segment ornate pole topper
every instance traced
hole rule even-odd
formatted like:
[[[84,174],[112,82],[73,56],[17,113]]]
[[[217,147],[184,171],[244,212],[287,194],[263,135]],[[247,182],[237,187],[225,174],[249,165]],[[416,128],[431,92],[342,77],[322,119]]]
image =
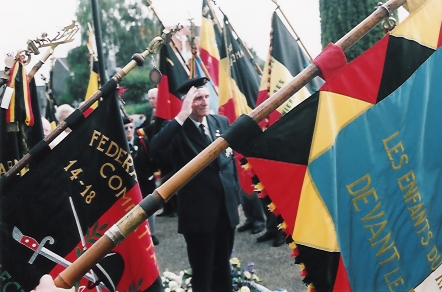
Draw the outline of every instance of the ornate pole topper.
[[[28,48],[32,48],[34,54],[36,55],[40,54],[38,48],[49,47],[45,54],[41,57],[40,61],[36,64],[34,66],[28,74],[28,78],[32,79],[35,74],[54,51],[57,46],[61,44],[72,42],[74,39],[75,34],[79,31],[79,27],[74,19],[71,24],[63,28],[59,31],[55,37],[51,38],[48,37],[47,33],[43,33],[40,37],[36,38],[33,40],[28,40]],[[30,56],[29,59],[30,62]]]
[[[79,31],[79,28],[75,21],[72,21],[72,23],[64,28],[56,34],[53,38],[49,38],[47,33],[42,33],[40,37],[38,37],[33,40],[28,40],[26,49],[19,50],[15,55],[9,53],[5,61],[5,70],[3,75],[0,79],[0,86],[6,83],[9,78],[10,69],[16,61],[21,61],[24,65],[28,65],[30,63],[32,54],[39,55],[40,53],[39,49],[45,47],[50,47],[48,51],[44,54],[40,60],[32,69],[28,75],[28,79],[31,80],[44,63],[49,57],[53,52],[56,47],[61,44],[72,42],[74,39],[75,34]]]

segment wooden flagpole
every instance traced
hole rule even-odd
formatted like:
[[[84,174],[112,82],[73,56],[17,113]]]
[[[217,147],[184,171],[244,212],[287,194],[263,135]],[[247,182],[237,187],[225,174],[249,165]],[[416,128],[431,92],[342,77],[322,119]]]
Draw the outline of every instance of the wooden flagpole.
[[[215,23],[219,33],[222,34],[222,27],[216,15],[212,6],[211,1],[214,1],[212,0],[207,0],[208,6],[213,16],[214,23]]]
[[[218,137],[215,141],[199,154],[168,180],[147,197],[124,216],[116,223],[90,248],[83,254],[70,266],[58,275],[55,281],[56,286],[64,288],[71,288],[88,271],[101,259],[132,232],[151,215],[152,215],[184,185],[222,153],[229,145],[227,141],[222,137]],[[260,105],[253,110],[249,115],[252,119],[258,122],[267,116],[300,89],[320,73],[320,69],[314,64],[311,64]],[[389,0],[353,29],[338,41],[336,44],[345,51],[353,45],[378,23],[406,2],[406,0]]]
[[[276,9],[280,11],[283,16],[292,30],[296,37],[296,41],[300,41],[299,42],[306,53],[311,61],[313,60],[310,54],[306,48],[298,35],[288,19],[278,3],[277,0],[270,0],[277,6]]]

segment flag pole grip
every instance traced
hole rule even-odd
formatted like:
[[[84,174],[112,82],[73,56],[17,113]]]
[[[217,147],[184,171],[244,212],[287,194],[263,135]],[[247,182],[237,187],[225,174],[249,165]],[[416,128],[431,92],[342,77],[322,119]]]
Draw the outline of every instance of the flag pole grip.
[[[89,249],[83,254],[70,266],[59,275],[56,280],[56,286],[60,287],[69,288],[76,282],[113,248],[131,232],[137,228],[146,218],[154,213],[164,202],[169,200],[173,195],[204,168],[219,156],[229,145],[227,141],[222,137],[218,137],[215,141],[206,148],[175,174],[162,185],[155,190],[153,194],[146,197],[139,205],[135,207],[110,228],[110,231],[103,236]],[[320,70],[315,64],[310,65],[282,87],[282,88],[253,110],[249,115],[254,121],[259,122],[277,108],[311,80],[320,74]],[[336,44],[340,46],[344,51],[349,48],[379,22],[389,15],[392,11],[404,4],[407,0],[390,0],[374,12],[362,22],[343,37]],[[113,237],[113,241],[108,237]]]

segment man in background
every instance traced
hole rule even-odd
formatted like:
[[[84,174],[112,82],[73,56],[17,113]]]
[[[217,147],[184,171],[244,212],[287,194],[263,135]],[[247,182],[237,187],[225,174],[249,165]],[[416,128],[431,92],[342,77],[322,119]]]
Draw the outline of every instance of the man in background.
[[[153,174],[154,165],[148,156],[149,146],[149,139],[145,136],[138,136],[135,132],[134,124],[131,118],[124,116],[123,121],[125,131],[132,157],[134,162],[134,166],[137,174],[137,178],[143,199],[144,198],[155,190],[155,182]],[[152,241],[154,245],[158,245],[159,241],[154,234],[155,234],[155,217],[153,215],[148,218],[149,225],[151,232]]]
[[[137,129],[137,133],[141,136],[143,135],[148,136],[149,142],[161,127],[161,125],[155,125],[155,114],[157,102],[158,90],[157,88],[153,88],[148,91],[147,95],[147,99],[152,109],[146,114],[146,118],[142,125]],[[170,200],[163,205],[163,211],[156,216],[161,217],[166,216],[171,217],[176,217],[177,213],[176,212],[176,197],[172,197]],[[157,186],[161,185],[169,175],[168,165],[162,171],[158,169],[154,170],[157,182]],[[151,159],[155,160],[155,157],[151,157]]]

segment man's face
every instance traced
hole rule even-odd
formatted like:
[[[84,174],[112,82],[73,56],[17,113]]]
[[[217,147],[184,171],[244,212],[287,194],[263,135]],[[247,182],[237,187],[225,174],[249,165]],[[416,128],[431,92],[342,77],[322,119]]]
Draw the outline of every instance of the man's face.
[[[134,135],[134,124],[132,123],[127,123],[129,124],[125,124],[124,127],[126,135],[127,140],[130,141],[133,139]]]
[[[157,91],[152,91],[149,93],[148,100],[152,108],[154,109],[156,108],[157,100]]]
[[[209,92],[207,88],[205,87],[201,87],[203,88],[198,88],[198,93],[194,100],[192,104],[192,112],[190,116],[193,119],[199,122],[201,122],[204,116],[207,116],[210,112],[210,107]]]

